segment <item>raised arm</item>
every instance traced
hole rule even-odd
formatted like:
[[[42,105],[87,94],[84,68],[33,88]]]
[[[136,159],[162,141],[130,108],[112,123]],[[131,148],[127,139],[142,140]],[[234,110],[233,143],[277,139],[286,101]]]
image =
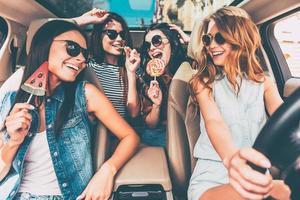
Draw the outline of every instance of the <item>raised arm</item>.
[[[120,139],[120,142],[112,156],[106,161],[96,173],[84,191],[78,199],[91,199],[91,197],[103,197],[100,199],[107,199],[110,195],[112,190],[113,184],[113,179],[116,173],[134,153],[139,143],[139,139],[135,132],[124,119],[120,116],[106,96],[94,86],[90,84],[86,84],[85,88],[85,92],[87,100],[87,111],[95,115],[114,135]]]
[[[91,24],[96,24],[104,22],[107,18],[109,14],[108,14],[106,10],[96,9],[98,8],[93,8],[93,9],[89,11],[78,17],[73,18],[71,19],[75,21],[74,22],[80,26],[83,26]]]
[[[149,128],[154,128],[159,124],[160,116],[160,112],[162,101],[163,95],[158,82],[153,80],[153,81],[150,82],[150,86],[147,92],[148,97],[149,97],[153,104],[152,105],[151,111],[149,112],[145,118],[145,122]]]
[[[140,54],[134,49],[128,48],[130,47],[125,47],[124,49],[126,56],[126,60],[125,65],[127,73],[128,82],[128,86],[127,105],[127,109],[131,117],[135,117],[139,114],[140,110],[140,105],[139,98],[137,90],[136,75],[136,71],[137,69],[140,65],[141,60],[140,58]]]

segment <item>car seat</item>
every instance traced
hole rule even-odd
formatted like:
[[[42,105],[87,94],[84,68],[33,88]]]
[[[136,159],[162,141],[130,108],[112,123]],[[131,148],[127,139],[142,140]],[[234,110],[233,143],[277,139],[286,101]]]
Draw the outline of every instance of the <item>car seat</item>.
[[[169,89],[167,129],[168,130],[166,147],[167,155],[174,194],[175,196],[186,197],[186,194],[191,174],[197,161],[193,158],[193,152],[194,146],[200,133],[200,118],[198,109],[198,105],[194,104],[191,95],[190,97],[189,81],[196,72],[188,62],[184,62],[179,68],[173,78]]]

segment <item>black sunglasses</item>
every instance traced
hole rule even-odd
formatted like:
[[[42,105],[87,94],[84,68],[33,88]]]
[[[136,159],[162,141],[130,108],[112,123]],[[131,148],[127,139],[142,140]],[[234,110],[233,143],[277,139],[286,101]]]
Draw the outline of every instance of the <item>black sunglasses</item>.
[[[151,42],[151,43],[150,42],[144,41],[144,48],[147,52],[148,50],[149,52],[151,45],[152,42],[152,44],[154,47],[158,47],[162,44],[162,40],[165,38],[163,38],[159,35],[154,35],[151,40]],[[167,39],[166,37],[165,39]]]
[[[213,36],[210,34],[204,34],[202,37],[202,41],[205,46],[209,46],[212,42],[214,39],[216,43],[220,45],[224,44],[226,41],[224,37],[222,36],[220,32],[218,32]]]
[[[82,47],[77,43],[73,41],[69,40],[53,40],[56,41],[62,41],[66,43],[66,51],[69,56],[75,57],[79,55],[81,52],[82,54],[86,61],[85,60],[86,64],[89,60],[89,54],[88,50]]]
[[[103,30],[104,33],[108,36],[110,40],[115,40],[118,36],[119,34],[120,36],[124,41],[125,37],[125,32],[123,31],[117,32],[116,30],[108,29],[107,30]]]

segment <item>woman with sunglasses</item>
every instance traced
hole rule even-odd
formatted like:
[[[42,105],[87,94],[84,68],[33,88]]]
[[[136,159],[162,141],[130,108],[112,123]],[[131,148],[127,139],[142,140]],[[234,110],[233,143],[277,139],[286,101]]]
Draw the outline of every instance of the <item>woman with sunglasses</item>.
[[[270,195],[278,199],[289,199],[290,189],[281,181],[272,179],[271,175],[259,173],[249,166],[248,161],[264,168],[271,168],[270,162],[265,156],[251,148],[260,130],[266,121],[267,117],[265,110],[271,115],[283,102],[274,83],[264,73],[258,61],[255,53],[261,44],[258,29],[243,9],[232,7],[228,7],[220,9],[194,27],[188,49],[188,55],[194,59],[199,67],[198,73],[190,80],[195,99],[199,105],[201,115],[200,126],[200,135],[194,149],[194,157],[198,159],[190,181],[188,192],[188,200],[208,199],[212,200],[235,199],[262,199]]]
[[[172,78],[179,67],[186,59],[186,53],[180,41],[181,37],[180,33],[172,26],[166,23],[160,23],[156,24],[152,24],[146,31],[141,49],[142,53],[141,59],[144,72],[142,79],[143,85],[141,97],[141,106],[142,114],[145,124],[144,130],[141,130],[141,139],[143,143],[155,146],[165,146],[167,110],[168,89]],[[149,60],[155,58],[159,58],[164,62],[165,66],[164,74],[158,77],[154,80],[150,75],[146,73],[146,66]]]
[[[83,33],[75,24],[60,20],[55,20],[46,23],[39,29],[33,38],[24,73],[22,80],[22,84],[35,72],[40,65],[46,61],[49,72],[45,96],[32,98],[31,102],[25,103],[30,95],[22,90],[5,93],[0,100],[0,121],[2,126],[0,136],[0,199],[28,200],[33,199],[39,200],[82,199],[88,200],[95,199],[107,200],[112,190],[114,176],[119,168],[125,163],[134,152],[138,144],[138,138],[134,131],[118,113],[104,94],[91,84],[82,80],[82,75],[88,60],[87,46],[86,39]],[[94,173],[92,165],[92,142],[94,138],[93,131],[96,119],[101,121],[120,141],[114,154]]]
[[[127,119],[134,118],[139,114],[140,108],[138,95],[136,85],[136,71],[140,64],[140,57],[138,52],[134,49],[132,49],[132,41],[127,24],[121,16],[115,13],[98,9],[94,9],[74,19],[78,25],[84,25],[93,23],[95,24],[92,32],[91,41],[91,54],[92,58],[87,66],[91,67],[95,71],[103,87],[105,93],[112,102],[114,106],[121,115],[122,116]]]

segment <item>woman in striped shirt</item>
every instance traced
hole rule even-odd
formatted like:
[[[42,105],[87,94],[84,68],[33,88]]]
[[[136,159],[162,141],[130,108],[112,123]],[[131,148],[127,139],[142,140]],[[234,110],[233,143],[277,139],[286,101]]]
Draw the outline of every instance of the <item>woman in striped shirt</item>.
[[[123,18],[118,14],[98,9],[94,9],[79,17],[73,19],[80,25],[95,23],[92,33],[91,40],[91,54],[92,58],[87,66],[93,68],[100,81],[105,93],[121,116],[125,118],[129,117],[134,118],[139,114],[140,105],[136,85],[136,70],[140,64],[140,54],[134,49],[132,49],[132,41],[127,24]]]

